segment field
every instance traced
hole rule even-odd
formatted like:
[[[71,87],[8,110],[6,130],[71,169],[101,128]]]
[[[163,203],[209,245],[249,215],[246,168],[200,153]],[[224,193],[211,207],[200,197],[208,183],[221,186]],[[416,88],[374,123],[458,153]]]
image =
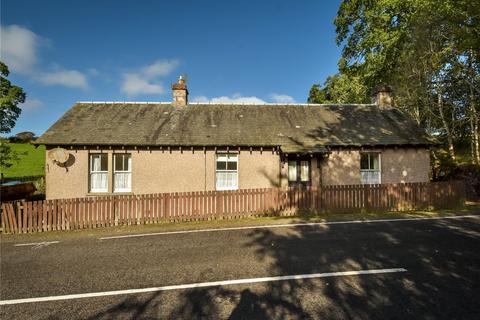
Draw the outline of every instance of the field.
[[[45,171],[45,146],[40,146],[36,149],[34,145],[28,144],[11,143],[10,145],[14,151],[18,152],[20,160],[19,162],[15,163],[10,167],[2,171],[4,178],[17,177],[33,176],[44,175]]]

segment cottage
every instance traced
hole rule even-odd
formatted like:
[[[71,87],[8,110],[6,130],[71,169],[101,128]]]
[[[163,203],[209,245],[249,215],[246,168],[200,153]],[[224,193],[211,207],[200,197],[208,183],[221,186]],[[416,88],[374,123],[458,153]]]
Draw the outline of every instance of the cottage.
[[[386,87],[378,88],[374,104],[319,105],[315,104],[273,104],[251,105],[189,103],[186,83],[181,79],[172,85],[173,102],[78,102],[34,143],[47,146],[46,177],[46,195],[48,199],[110,194],[138,194],[171,192],[300,186],[318,187],[322,185],[424,182],[429,181],[429,136],[408,116],[391,106],[390,90]],[[49,152],[60,147],[68,152],[66,162],[61,163],[48,157]]]

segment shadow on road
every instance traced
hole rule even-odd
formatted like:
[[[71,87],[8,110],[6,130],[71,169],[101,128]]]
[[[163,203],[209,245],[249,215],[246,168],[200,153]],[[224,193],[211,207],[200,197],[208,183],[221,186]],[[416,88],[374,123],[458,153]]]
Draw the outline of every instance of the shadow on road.
[[[255,250],[256,257],[269,263],[270,275],[287,275],[367,269],[394,268],[402,267],[408,269],[407,273],[340,277],[292,281],[273,282],[256,285],[229,286],[176,291],[174,300],[165,299],[174,292],[155,293],[145,300],[138,300],[132,296],[127,298],[121,303],[94,315],[91,319],[118,318],[219,319],[300,319],[317,318],[403,319],[407,318],[428,319],[468,319],[480,316],[480,306],[478,302],[480,286],[480,225],[477,219],[430,221],[428,227],[423,221],[421,227],[416,223],[387,223],[365,224],[361,228],[350,225],[334,226],[297,227],[291,230],[259,229],[250,231],[247,246]]]

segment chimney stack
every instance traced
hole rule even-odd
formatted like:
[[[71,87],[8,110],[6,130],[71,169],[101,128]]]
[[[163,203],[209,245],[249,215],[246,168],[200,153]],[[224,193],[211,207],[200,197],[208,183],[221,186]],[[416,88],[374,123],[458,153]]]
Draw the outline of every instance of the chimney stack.
[[[384,85],[380,85],[375,88],[373,92],[373,98],[376,105],[381,109],[393,107],[393,103],[392,90],[389,86]]]
[[[186,84],[186,82],[183,76],[180,76],[178,82],[173,84],[172,85],[172,90],[173,98],[172,105],[177,106],[186,106],[188,103],[188,92]]]

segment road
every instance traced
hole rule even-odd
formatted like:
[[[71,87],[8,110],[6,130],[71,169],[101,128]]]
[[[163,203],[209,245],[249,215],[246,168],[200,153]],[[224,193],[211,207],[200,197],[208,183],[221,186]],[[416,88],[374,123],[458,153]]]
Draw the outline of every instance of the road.
[[[396,221],[366,223],[350,223],[183,233],[109,239],[89,238],[66,238],[56,242],[37,245],[21,245],[8,241],[1,242],[1,260],[0,319],[200,319],[300,319],[317,318],[394,319],[480,319],[480,216],[451,219]],[[305,275],[296,279],[272,278],[291,275]],[[397,271],[374,273],[370,271],[392,269]],[[38,301],[37,297],[48,297],[53,301]],[[25,304],[17,299],[34,298]],[[208,283],[213,281],[227,281],[219,285]],[[335,273],[353,270],[354,274]],[[146,293],[135,290],[149,287]],[[367,274],[355,274],[361,269]],[[249,279],[239,284],[237,279]],[[88,297],[89,292],[100,296]]]

